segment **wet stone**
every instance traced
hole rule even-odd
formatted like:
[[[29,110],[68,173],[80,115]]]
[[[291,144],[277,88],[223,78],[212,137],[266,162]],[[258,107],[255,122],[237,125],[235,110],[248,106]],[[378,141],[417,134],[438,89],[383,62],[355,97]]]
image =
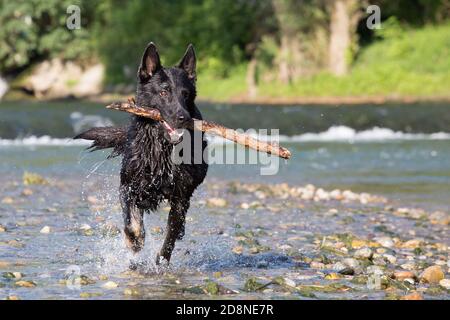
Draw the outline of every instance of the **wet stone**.
[[[358,260],[351,258],[347,258],[342,260],[343,264],[353,269],[356,269],[360,267],[360,262],[358,262]]]
[[[427,268],[426,268],[420,276],[420,280],[423,282],[433,284],[439,283],[443,278],[444,280],[444,274],[440,266],[432,266]]]
[[[447,290],[450,290],[450,279],[443,279],[439,281],[439,285]]]
[[[24,172],[23,177],[23,184],[27,186],[30,185],[45,185],[49,184],[47,180],[40,175],[35,173],[28,172]]]
[[[353,275],[355,274],[355,270],[353,268],[348,267],[341,269],[339,272],[339,274],[346,275]]]
[[[51,232],[51,228],[48,226],[44,226],[40,231],[41,234],[49,234]]]
[[[252,278],[247,279],[244,285],[244,291],[251,292],[257,291],[263,289],[266,285],[263,284],[255,278],[254,277],[250,277]]]
[[[415,273],[411,271],[398,270],[393,273],[392,277],[398,280],[413,279],[417,278],[416,277]]]
[[[34,281],[29,281],[22,280],[15,282],[15,285],[21,287],[31,288],[36,287],[36,283],[32,282]]]
[[[411,293],[400,298],[402,300],[423,300],[423,296],[418,292],[414,292],[412,293]]]
[[[373,253],[371,249],[366,247],[364,248],[359,249],[354,253],[354,257],[358,259],[368,259],[372,257]]]
[[[114,289],[118,287],[118,284],[116,282],[112,281],[109,281],[105,283],[102,286],[103,288],[108,289]]]

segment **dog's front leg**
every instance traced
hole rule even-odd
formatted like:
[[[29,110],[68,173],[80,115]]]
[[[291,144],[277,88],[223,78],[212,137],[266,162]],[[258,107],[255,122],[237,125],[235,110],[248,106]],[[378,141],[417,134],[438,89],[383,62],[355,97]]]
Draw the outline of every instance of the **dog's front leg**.
[[[162,257],[168,264],[170,261],[171,255],[175,245],[176,239],[182,239],[184,235],[185,227],[185,219],[186,213],[189,207],[189,201],[183,200],[179,200],[171,203],[171,209],[169,213],[167,227],[166,236],[162,247],[157,257],[156,262],[158,264],[160,263]]]
[[[129,197],[122,197],[121,203],[123,212],[124,226],[125,240],[127,245],[132,251],[136,253],[142,249],[144,245],[145,239],[145,231],[144,227],[143,218],[144,210],[137,208],[132,202],[127,199]]]

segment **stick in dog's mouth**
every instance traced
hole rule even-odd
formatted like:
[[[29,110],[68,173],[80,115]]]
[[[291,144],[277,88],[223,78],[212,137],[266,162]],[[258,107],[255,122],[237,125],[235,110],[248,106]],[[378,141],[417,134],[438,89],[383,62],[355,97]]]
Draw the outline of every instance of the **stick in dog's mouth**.
[[[171,142],[176,143],[180,142],[181,139],[184,133],[184,130],[181,130],[173,129],[165,120],[161,120],[160,122],[166,130],[170,138]]]
[[[278,156],[285,159],[290,159],[291,153],[289,150],[276,144],[261,141],[250,136],[225,127],[211,121],[191,119],[194,121],[191,123],[192,129],[202,131],[213,135],[220,136],[226,139],[255,150]],[[136,105],[134,99],[129,99],[127,103],[116,102],[107,106],[108,109],[113,109],[128,112],[143,117],[149,118],[158,121],[162,122],[170,137],[171,133],[175,132],[178,134],[174,138],[174,140],[179,140],[181,137],[176,130],[171,127],[162,119],[160,112],[156,109],[149,107],[141,107]]]

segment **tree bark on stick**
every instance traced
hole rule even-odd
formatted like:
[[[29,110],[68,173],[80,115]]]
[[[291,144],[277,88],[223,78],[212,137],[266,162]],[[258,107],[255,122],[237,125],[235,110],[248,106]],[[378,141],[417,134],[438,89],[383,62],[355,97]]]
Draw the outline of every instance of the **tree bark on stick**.
[[[267,142],[261,141],[246,134],[225,127],[216,123],[209,121],[194,119],[190,124],[192,129],[219,136],[252,149],[262,152],[275,155],[288,160],[291,156],[291,154],[289,150],[276,144]],[[158,121],[164,121],[160,113],[157,109],[137,106],[130,99],[128,103],[124,103],[118,102],[110,104],[105,108],[123,111]]]

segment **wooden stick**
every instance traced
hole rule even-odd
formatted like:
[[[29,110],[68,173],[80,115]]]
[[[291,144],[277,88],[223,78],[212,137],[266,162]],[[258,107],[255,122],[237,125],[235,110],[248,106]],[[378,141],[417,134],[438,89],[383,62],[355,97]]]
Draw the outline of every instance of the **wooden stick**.
[[[194,130],[202,131],[214,135],[219,136],[252,149],[281,157],[281,158],[288,159],[292,156],[289,150],[276,144],[258,140],[246,134],[237,132],[236,130],[230,129],[216,123],[210,121],[193,119],[191,126]],[[163,121],[160,113],[157,109],[137,106],[131,98],[127,103],[116,102],[109,105],[105,108],[123,111],[158,121]]]

